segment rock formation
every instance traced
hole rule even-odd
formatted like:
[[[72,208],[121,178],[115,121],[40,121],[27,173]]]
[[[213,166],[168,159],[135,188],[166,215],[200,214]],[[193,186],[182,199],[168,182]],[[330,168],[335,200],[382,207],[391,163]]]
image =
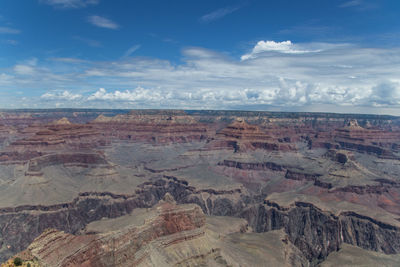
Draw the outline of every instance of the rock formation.
[[[166,111],[160,114],[143,114],[140,112],[133,111],[125,115],[118,115],[112,118],[101,115],[94,120],[91,124],[92,125],[106,136],[111,139],[115,138],[119,139],[153,143],[185,143],[206,140],[208,136],[206,125],[199,123],[192,117],[187,115],[182,111]]]
[[[331,263],[334,257],[341,261],[348,251],[357,251],[373,261],[381,258],[394,263],[400,254],[400,166],[399,162],[400,118],[389,116],[259,112],[148,110],[130,111],[60,110],[43,112],[32,110],[0,112],[0,260],[5,261],[17,256],[33,266],[128,266],[133,264],[144,266],[261,266],[265,265],[312,266]]]
[[[89,234],[76,236],[55,230],[47,230],[37,238],[28,248],[29,254],[38,259],[45,266],[139,266],[144,263],[152,261],[150,253],[156,245],[161,248],[173,244],[196,238],[204,234],[205,217],[200,208],[195,205],[176,206],[168,202],[164,202],[157,205],[148,213],[152,214],[142,222],[138,222],[116,231],[108,232],[101,234]],[[60,252],[56,254],[51,252],[58,249]],[[168,264],[167,259],[163,260]],[[162,259],[157,259],[162,262]]]
[[[275,139],[266,133],[261,131],[257,125],[251,125],[245,122],[242,118],[237,118],[234,122],[230,124],[225,128],[220,131],[216,134],[215,140],[209,144],[209,147],[214,148],[229,148],[234,149],[235,152],[245,152],[249,150],[263,149],[268,150],[273,150],[277,151],[281,150],[286,151],[295,149],[294,147],[288,144],[284,144],[280,143]]]
[[[355,151],[362,153],[374,154],[382,158],[397,158],[396,154],[399,152],[398,147],[399,147],[400,133],[397,131],[385,131],[377,129],[364,128],[358,125],[357,120],[350,120],[345,127],[336,129],[332,132],[324,132],[317,134],[316,139],[312,141],[313,146],[316,147],[337,148]]]

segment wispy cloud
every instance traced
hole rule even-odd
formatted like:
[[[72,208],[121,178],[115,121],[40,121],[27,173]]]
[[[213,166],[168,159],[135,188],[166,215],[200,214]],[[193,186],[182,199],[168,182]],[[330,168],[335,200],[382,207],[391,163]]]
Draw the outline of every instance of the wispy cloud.
[[[17,64],[19,65],[15,65],[13,69],[16,74],[21,75],[27,75],[31,76],[35,74],[36,74],[35,68],[31,66],[27,65]]]
[[[374,9],[378,7],[378,3],[374,2],[370,2],[363,0],[352,0],[344,2],[338,6],[341,8],[355,8],[358,10],[362,11],[367,10]]]
[[[94,40],[92,39],[79,36],[73,36],[72,38],[79,41],[84,43],[88,45],[88,46],[95,47],[101,47],[102,45],[102,43],[96,40]]]
[[[33,58],[30,58],[26,60],[25,60],[21,63],[31,66],[36,66],[38,62],[38,59],[35,57],[31,57]]]
[[[295,26],[286,28],[279,31],[278,34],[292,37],[295,36],[302,36],[302,37],[306,36],[324,38],[335,35],[341,30],[337,25],[333,26],[332,25],[328,26],[323,25],[322,26],[320,22],[316,23],[312,22],[312,23],[301,25],[296,24]]]
[[[1,73],[0,76],[0,86],[3,85],[10,86],[8,85],[12,84],[15,78],[13,75],[5,74],[7,73]]]
[[[136,44],[138,45],[135,45],[131,47],[126,51],[122,57],[123,58],[129,57],[132,54],[142,46],[140,44]]]
[[[179,42],[178,40],[168,37],[164,37],[157,35],[159,34],[152,33],[148,33],[148,37],[149,35],[150,37],[158,39],[163,42],[173,44],[178,44]]]
[[[95,5],[99,3],[99,0],[39,0],[40,3],[51,5],[57,8],[66,8],[64,9],[71,8],[83,8],[90,5]]]
[[[2,43],[3,43],[15,46],[19,44],[20,43],[16,40],[10,39],[6,40],[3,40]]]
[[[226,6],[228,7],[221,8],[213,11],[204,15],[200,18],[200,22],[207,23],[220,19],[236,11],[242,7],[240,6]]]
[[[88,17],[88,21],[95,26],[103,28],[111,29],[115,30],[119,28],[119,25],[111,20],[107,18],[95,15]]]
[[[347,1],[339,5],[339,7],[343,8],[350,7],[358,6],[362,4],[364,2],[361,0],[350,0],[352,1]]]
[[[0,27],[0,34],[19,34],[20,32],[20,30],[14,28],[6,27]]]
[[[21,62],[16,65],[15,65],[13,69],[16,74],[26,76],[24,75],[32,76],[36,74],[37,72],[35,67],[36,67],[38,61],[37,58],[31,58]]]
[[[88,62],[85,60],[77,58],[63,57],[52,57],[54,58],[49,58],[49,60],[60,62],[66,63],[70,63],[75,64]]]
[[[184,50],[179,64],[156,58],[129,57],[111,61],[87,61],[83,64],[64,64],[80,60],[59,59],[51,62],[30,60],[20,62],[6,70],[0,70],[0,91],[14,92],[22,89],[30,89],[31,95],[37,92],[35,97],[28,97],[24,104],[42,104],[47,107],[62,103],[66,106],[125,108],[192,108],[227,109],[250,108],[282,110],[323,111],[329,105],[331,111],[341,112],[358,110],[363,112],[380,113],[390,109],[392,114],[400,115],[400,47],[382,48],[369,48],[348,44],[326,43],[295,43],[288,40],[283,42],[268,41],[257,42],[246,55],[253,53],[251,57],[244,60],[229,58],[225,54],[202,48],[191,47]],[[8,106],[9,102],[0,97],[0,106]],[[47,89],[49,95],[42,91]]]

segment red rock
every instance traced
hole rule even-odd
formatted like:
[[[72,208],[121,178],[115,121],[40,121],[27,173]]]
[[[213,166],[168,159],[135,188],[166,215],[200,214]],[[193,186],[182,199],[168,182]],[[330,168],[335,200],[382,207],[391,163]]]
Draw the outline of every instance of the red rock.
[[[50,266],[110,266],[110,264],[117,266],[134,266],[143,261],[147,254],[141,252],[145,251],[150,242],[155,241],[159,238],[182,232],[186,233],[181,240],[176,239],[172,242],[183,242],[193,236],[204,234],[204,230],[200,230],[205,224],[205,217],[199,206],[193,205],[178,206],[172,203],[166,202],[162,202],[153,208],[157,215],[146,220],[144,224],[140,226],[131,225],[118,231],[109,232],[104,234],[73,235],[55,230],[48,230],[41,234],[28,248],[28,253],[39,260],[42,264]]]
[[[289,144],[281,143],[273,137],[262,131],[261,131],[259,127],[255,125],[251,125],[247,123],[242,119],[238,119],[228,126],[217,133],[215,139],[208,146],[209,149],[218,149],[225,148],[234,149],[234,151],[239,151],[243,152],[251,150],[260,149],[280,151],[286,151],[295,150],[294,146]]]

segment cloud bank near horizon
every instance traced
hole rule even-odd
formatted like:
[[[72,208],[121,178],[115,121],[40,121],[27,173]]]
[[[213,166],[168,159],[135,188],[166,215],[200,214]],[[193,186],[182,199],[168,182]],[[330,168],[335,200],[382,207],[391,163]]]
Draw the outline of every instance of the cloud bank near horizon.
[[[48,59],[43,60],[31,59],[21,62],[0,73],[0,94],[5,95],[4,91],[17,92],[22,88],[31,88],[30,96],[13,94],[15,107],[73,107],[148,108],[233,109],[242,107],[249,109],[274,107],[281,110],[312,110],[317,106],[329,106],[331,111],[341,112],[352,107],[360,107],[375,114],[378,109],[392,109],[394,113],[400,111],[400,48],[365,48],[350,44],[318,43],[305,43],[299,44],[288,41],[279,42],[261,40],[239,58],[230,57],[225,54],[197,47],[183,48],[180,65],[169,61],[155,58],[125,57],[112,61],[93,61],[76,58]],[[2,96],[0,106],[13,108]]]

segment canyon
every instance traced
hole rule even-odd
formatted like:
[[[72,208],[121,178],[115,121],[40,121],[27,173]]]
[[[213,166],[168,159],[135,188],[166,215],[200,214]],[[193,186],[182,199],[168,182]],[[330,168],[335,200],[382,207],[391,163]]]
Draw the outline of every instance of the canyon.
[[[347,263],[350,254],[354,256],[353,263],[365,266],[399,266],[400,260],[400,117],[377,115],[235,111],[125,110],[0,110],[0,260],[6,267],[16,256],[32,266],[333,266],[337,262]]]

